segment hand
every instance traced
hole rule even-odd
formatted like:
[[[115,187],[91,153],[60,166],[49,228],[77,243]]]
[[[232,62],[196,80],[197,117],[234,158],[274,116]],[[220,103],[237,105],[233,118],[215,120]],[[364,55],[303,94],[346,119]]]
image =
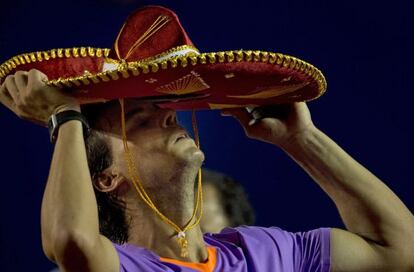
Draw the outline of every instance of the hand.
[[[78,101],[74,98],[64,94],[63,91],[57,88],[46,85],[47,76],[38,70],[33,69],[28,72],[22,71],[18,71],[13,75],[7,76],[0,88],[0,102],[12,111],[18,116],[23,119],[28,120],[40,125],[47,126],[48,119],[52,114],[68,109],[80,111],[80,106]]]
[[[230,115],[236,118],[242,125],[248,137],[274,144],[280,147],[283,147],[293,140],[297,136],[315,128],[308,108],[305,102],[294,102],[296,103],[271,106],[257,107],[250,113],[245,109],[228,109],[222,110],[222,115],[226,116]],[[257,116],[255,115],[264,116],[264,118],[256,120],[256,122],[252,124],[253,116]]]

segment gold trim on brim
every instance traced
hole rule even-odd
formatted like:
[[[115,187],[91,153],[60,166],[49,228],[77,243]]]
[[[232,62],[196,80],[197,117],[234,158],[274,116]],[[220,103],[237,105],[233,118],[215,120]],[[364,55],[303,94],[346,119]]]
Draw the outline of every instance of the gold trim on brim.
[[[183,55],[189,56],[192,55],[199,55],[200,53],[198,49],[192,46],[186,45],[181,45],[183,46],[178,46],[170,49],[154,56],[149,57],[132,63],[144,63],[155,62],[160,59],[162,59],[174,53],[188,49],[194,50],[189,52]],[[105,62],[110,63],[121,64],[122,62],[118,60],[109,58],[105,58]]]
[[[90,47],[75,47],[73,48],[66,48],[52,49],[47,51],[43,51],[21,54],[13,57],[0,65],[0,80],[4,78],[12,71],[21,65],[37,62],[47,61],[51,59],[64,58],[69,58],[73,57],[77,58],[86,57],[101,57],[108,58],[111,49],[96,48]]]
[[[96,74],[87,73],[81,76],[66,78],[60,78],[48,81],[47,84],[59,87],[75,87],[104,82],[121,78],[127,78],[131,76],[137,76],[140,74],[157,73],[160,69],[165,70],[171,68],[183,67],[207,64],[222,63],[245,62],[257,62],[273,64],[284,68],[301,72],[317,82],[320,94],[311,100],[318,98],[326,91],[327,83],[321,71],[312,65],[295,57],[278,53],[274,53],[262,51],[239,50],[204,53],[198,55],[194,54],[175,57],[160,61],[151,61],[174,51],[182,50],[182,47],[176,47],[153,57],[134,62],[128,62],[111,60],[119,63],[118,70],[101,72]],[[104,57],[108,60],[109,49],[101,49],[86,47],[81,48],[55,49],[49,51],[24,54],[14,57],[0,66],[0,79],[7,76],[8,73],[15,69],[18,65],[38,61],[47,60],[51,58],[76,57]]]
[[[35,62],[47,61],[51,59],[62,58],[95,57],[101,57],[105,58],[105,61],[111,63],[119,63],[119,61],[115,60],[109,58],[110,49],[106,48],[82,47],[75,47],[73,48],[63,48],[53,49],[46,51],[41,51],[21,54],[13,57],[0,65],[0,81],[8,75],[11,71],[15,70],[18,66]],[[172,53],[186,49],[190,49],[194,50],[199,53],[198,49],[193,46],[186,45],[182,45],[168,50],[154,56],[149,57],[144,59],[136,62],[141,62],[145,63],[154,61],[154,60],[162,58]]]

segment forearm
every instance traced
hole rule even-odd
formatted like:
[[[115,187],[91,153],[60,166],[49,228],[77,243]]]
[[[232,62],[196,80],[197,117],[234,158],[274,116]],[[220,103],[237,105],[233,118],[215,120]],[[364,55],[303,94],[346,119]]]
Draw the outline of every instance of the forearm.
[[[87,162],[86,152],[84,143],[81,123],[77,121],[70,121],[60,126],[59,133],[54,152],[49,175],[42,204],[41,220],[42,228],[42,240],[47,255],[52,259],[56,258],[57,252],[62,250],[66,243],[72,242],[77,239],[89,239],[91,242],[99,236],[99,228],[97,206]]]
[[[283,148],[323,189],[335,203],[348,230],[379,244],[388,246],[400,243],[409,239],[413,240],[414,222],[412,214],[402,202],[389,188],[370,172],[352,158],[327,136],[316,128],[297,136],[287,144]]]

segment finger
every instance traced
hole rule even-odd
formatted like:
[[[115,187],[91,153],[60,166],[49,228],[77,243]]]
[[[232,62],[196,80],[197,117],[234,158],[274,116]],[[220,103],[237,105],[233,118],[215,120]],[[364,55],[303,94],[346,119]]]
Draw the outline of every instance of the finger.
[[[263,113],[262,107],[246,107],[245,110],[237,109],[231,109],[222,111],[222,115],[225,116],[232,116],[236,117],[233,112],[235,112],[235,114],[238,114],[238,120],[241,121],[242,125],[245,125],[252,126],[258,122],[265,117],[266,117]]]
[[[44,85],[45,86],[48,79],[46,75],[40,71],[35,69],[31,69],[28,73],[28,88],[34,91],[37,91],[43,89]]]
[[[237,119],[240,122],[243,127],[247,127],[252,119],[251,115],[244,109],[238,108],[236,109],[230,109],[222,110],[222,115],[226,116],[230,115]]]
[[[24,71],[17,71],[14,76],[15,82],[18,90],[20,94],[21,94],[26,91],[28,82],[28,72]]]
[[[292,108],[292,105],[288,104],[281,104],[277,105],[271,105],[259,107],[254,108],[251,113],[254,119],[258,120],[263,119],[268,117],[272,118],[283,119],[281,120],[287,119]]]
[[[14,104],[13,99],[8,92],[6,88],[6,84],[4,82],[0,87],[0,102],[4,105],[9,109],[13,111],[14,107]]]
[[[20,100],[19,96],[19,92],[16,85],[14,77],[14,75],[9,75],[6,79],[4,84],[6,87],[6,92],[12,97],[13,101],[14,104],[18,104]]]

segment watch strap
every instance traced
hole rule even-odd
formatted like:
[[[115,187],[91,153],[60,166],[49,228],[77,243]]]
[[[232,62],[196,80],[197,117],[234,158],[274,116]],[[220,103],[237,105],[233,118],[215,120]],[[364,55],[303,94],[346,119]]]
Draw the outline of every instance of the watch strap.
[[[48,127],[50,136],[51,143],[55,143],[57,139],[59,127],[63,124],[69,121],[73,120],[77,120],[81,122],[83,126],[83,131],[85,139],[89,134],[90,132],[90,128],[89,124],[86,119],[80,112],[73,110],[66,110],[68,111],[63,111],[56,114],[52,114],[49,119],[48,123]]]

